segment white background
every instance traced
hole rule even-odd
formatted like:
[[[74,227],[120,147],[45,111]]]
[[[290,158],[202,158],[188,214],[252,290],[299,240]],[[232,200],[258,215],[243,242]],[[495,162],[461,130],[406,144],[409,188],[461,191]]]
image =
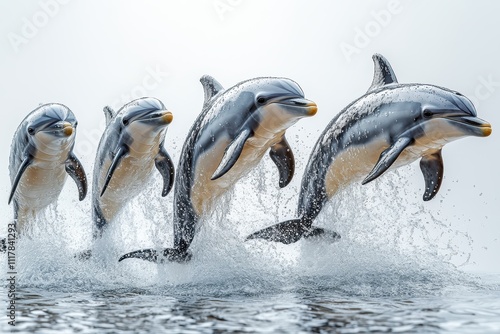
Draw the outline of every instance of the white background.
[[[96,148],[103,126],[102,106],[109,105],[119,107],[133,98],[144,95],[158,97],[174,114],[174,121],[168,129],[167,147],[176,162],[188,129],[201,110],[203,91],[198,81],[202,74],[211,74],[227,88],[247,78],[262,76],[286,76],[298,82],[308,97],[318,103],[319,109],[317,116],[301,121],[289,131],[288,138],[300,163],[295,182],[299,181],[311,147],[325,126],[340,110],[367,90],[372,80],[372,54],[378,52],[390,59],[400,83],[416,82],[435,84],[459,91],[474,101],[480,117],[493,123],[493,134],[487,138],[467,138],[447,145],[444,150],[445,178],[441,192],[434,201],[424,207],[430,211],[440,210],[441,217],[471,237],[474,246],[468,270],[500,271],[499,139],[497,126],[500,122],[500,53],[498,37],[500,4],[493,1],[269,1],[265,0],[129,1],[66,0],[16,1],[0,0],[0,16],[0,212],[4,222],[12,218],[12,210],[7,204],[9,191],[8,158],[12,136],[21,120],[40,103],[59,102],[71,107],[79,121],[76,152],[85,165],[90,177]],[[423,181],[417,167],[411,175],[419,186]],[[77,205],[89,206],[91,201],[87,200]],[[70,180],[66,187],[75,187]],[[77,196],[72,188],[68,193]]]

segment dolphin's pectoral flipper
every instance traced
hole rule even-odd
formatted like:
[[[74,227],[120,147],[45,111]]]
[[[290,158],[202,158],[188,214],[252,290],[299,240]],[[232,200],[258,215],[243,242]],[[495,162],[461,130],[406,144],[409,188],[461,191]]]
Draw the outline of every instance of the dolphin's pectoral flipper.
[[[192,256],[191,252],[178,249],[174,248],[167,248],[163,250],[163,258],[159,257],[158,252],[154,249],[145,249],[131,252],[124,255],[119,258],[119,262],[129,258],[135,258],[156,263],[164,263],[165,261],[172,262],[183,263],[187,262],[191,260]]]
[[[205,75],[201,77],[200,82],[202,83],[204,90],[204,102],[206,103],[209,101],[216,95],[220,92],[224,90],[223,86],[215,79],[209,75]]]
[[[171,158],[163,146],[161,146],[158,154],[155,159],[155,165],[158,170],[162,176],[163,180],[163,184],[162,197],[165,197],[169,193],[173,186],[174,182],[174,165]]]
[[[398,83],[396,76],[390,64],[385,57],[379,54],[374,54],[372,58],[374,63],[374,75],[372,83],[368,91],[369,92],[385,85],[394,83]]]
[[[378,161],[372,170],[367,177],[363,180],[362,184],[364,185],[372,181],[384,173],[396,160],[401,153],[407,146],[411,144],[412,139],[407,137],[400,137],[395,143],[385,150],[381,154]]]
[[[116,153],[113,160],[111,165],[108,170],[103,188],[100,195],[102,197],[112,177],[114,172],[118,166],[122,158],[128,153],[128,149],[124,146],[120,146],[120,147]]]
[[[284,188],[289,184],[293,177],[295,168],[295,162],[293,153],[284,135],[281,141],[272,146],[269,153],[271,158],[276,165],[279,171],[280,178],[279,183],[280,188]]]
[[[305,239],[309,239],[320,238],[324,240],[324,239],[332,241],[338,241],[342,237],[336,232],[317,227],[311,227],[309,230],[304,233],[303,238]]]
[[[264,239],[269,241],[280,242],[284,244],[288,244],[297,242],[310,228],[310,222],[307,222],[302,218],[282,222],[277,224],[261,230],[252,234],[247,237],[245,241],[253,239]]]
[[[21,164],[13,182],[10,195],[9,197],[8,204],[10,204],[14,195],[20,180],[23,174],[29,166],[33,161],[33,156],[29,154],[27,156]]]
[[[65,168],[66,172],[70,175],[75,182],[78,188],[79,194],[79,200],[82,201],[86,196],[88,187],[87,182],[86,174],[84,170],[83,166],[76,156],[71,152],[65,164]]]
[[[105,113],[106,120],[106,124],[109,124],[116,114],[116,112],[109,106],[105,106],[103,109],[104,115]]]
[[[444,170],[444,166],[441,153],[441,150],[440,150],[430,155],[423,156],[420,162],[420,167],[425,179],[425,191],[423,197],[423,201],[428,201],[432,199],[437,193],[441,185],[443,177]]]
[[[224,155],[218,167],[210,179],[213,180],[218,179],[231,169],[238,159],[243,149],[244,145],[246,141],[252,134],[252,129],[247,128],[242,130],[238,136],[229,144],[224,153]]]

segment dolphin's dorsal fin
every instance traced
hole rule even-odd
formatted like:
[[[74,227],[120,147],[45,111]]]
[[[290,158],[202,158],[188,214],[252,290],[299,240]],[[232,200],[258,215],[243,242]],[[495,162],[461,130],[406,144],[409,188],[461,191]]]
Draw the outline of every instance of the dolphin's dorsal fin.
[[[369,92],[385,85],[393,84],[394,83],[398,83],[396,76],[390,64],[385,57],[379,54],[374,54],[372,57],[374,64],[374,75],[372,83],[368,91]]]
[[[204,104],[206,104],[216,95],[225,89],[222,86],[217,80],[212,77],[208,75],[204,75],[200,78],[200,82],[202,83],[204,90]]]
[[[107,126],[116,114],[116,112],[109,106],[105,106],[103,109],[104,115],[105,113],[106,121]]]

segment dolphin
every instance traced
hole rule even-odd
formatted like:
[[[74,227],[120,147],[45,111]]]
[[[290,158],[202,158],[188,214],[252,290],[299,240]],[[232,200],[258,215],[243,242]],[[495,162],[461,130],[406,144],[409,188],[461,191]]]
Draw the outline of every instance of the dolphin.
[[[293,154],[285,136],[286,130],[302,118],[314,115],[318,111],[315,103],[305,98],[302,90],[298,84],[290,79],[267,77],[250,79],[225,90],[220,83],[210,76],[203,76],[200,80],[203,86],[205,98],[202,111],[191,128],[183,147],[177,171],[174,196],[174,247],[166,249],[160,253],[153,249],[145,249],[129,253],[121,257],[119,261],[128,258],[138,258],[154,262],[170,261],[181,262],[190,261],[191,253],[188,249],[193,240],[201,218],[210,214],[219,198],[229,190],[240,179],[247,174],[256,166],[267,151],[279,170],[279,187],[286,187],[293,177],[295,165]]]
[[[85,171],[81,163],[73,152],[75,142],[77,123],[75,116],[69,108],[61,104],[56,103],[42,104],[26,116],[17,129],[14,135],[11,147],[9,168],[11,183],[11,190],[8,202],[13,204],[16,229],[20,234],[28,221],[33,218],[42,210],[57,200],[63,188],[68,174],[75,182],[78,188],[80,202],[86,197],[87,189],[87,180]]]
[[[478,117],[475,109],[471,101],[458,92],[432,85],[422,84],[399,84],[390,63],[381,55],[374,54],[373,59],[375,67],[373,82],[367,93],[350,104],[330,122],[319,138],[314,147],[303,176],[297,211],[298,218],[283,222],[251,234],[246,240],[261,239],[289,244],[308,237],[322,235],[337,239],[341,237],[335,232],[313,227],[312,224],[326,203],[342,189],[359,180],[365,185],[388,171],[413,162],[420,159],[420,165],[425,181],[424,201],[429,201],[437,194],[442,182],[444,167],[441,151],[444,145],[459,138],[470,136],[485,137],[491,134],[491,125]]]
[[[151,177],[154,167],[161,173],[163,180],[163,186],[161,195],[165,197],[173,187],[174,175],[174,165],[164,146],[167,125],[171,123],[173,116],[159,99],[148,97],[137,99],[126,104],[117,112],[108,107],[104,108],[107,126],[100,141],[94,167],[92,199],[92,215],[95,225],[94,234],[95,238],[102,236],[106,226],[114,220],[128,202],[143,190],[144,186]]]

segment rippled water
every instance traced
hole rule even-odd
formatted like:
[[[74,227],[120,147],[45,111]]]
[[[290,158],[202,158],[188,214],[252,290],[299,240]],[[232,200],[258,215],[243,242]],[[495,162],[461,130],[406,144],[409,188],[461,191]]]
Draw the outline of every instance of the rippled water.
[[[233,332],[264,333],[322,333],[409,332],[432,333],[500,333],[500,291],[498,286],[473,283],[451,287],[431,287],[432,282],[420,282],[426,289],[433,290],[424,294],[412,292],[393,294],[380,294],[382,289],[397,290],[403,287],[382,287],[375,277],[359,278],[357,282],[344,282],[328,277],[309,277],[296,280],[295,284],[291,284],[270,288],[263,282],[244,280],[238,280],[210,285],[188,284],[172,287],[158,287],[143,289],[126,288],[88,292],[58,292],[44,289],[24,288],[19,293],[17,325],[15,331],[35,333],[63,332],[100,333],[121,331],[133,333],[147,332],[162,333],[210,333]],[[350,284],[348,290],[359,289],[359,294],[348,292],[343,284]],[[1,327],[3,332],[10,330],[4,321]],[[368,290],[379,290],[374,294],[365,292]]]
[[[205,220],[192,246],[193,259],[190,263],[158,265],[137,260],[116,261],[120,254],[142,247],[166,247],[172,239],[171,223],[158,224],[171,218],[171,203],[159,198],[156,185],[143,196],[133,201],[116,226],[111,227],[107,236],[93,246],[95,257],[85,263],[75,260],[73,255],[91,245],[91,231],[86,206],[63,198],[57,208],[51,208],[17,244],[17,315],[15,328],[8,325],[6,315],[0,323],[0,332],[53,333],[113,333],[118,332],[151,333],[333,333],[399,332],[436,333],[500,333],[500,275],[491,274],[480,276],[464,273],[461,266],[468,261],[472,248],[472,240],[421,204],[420,196],[408,196],[407,171],[390,174],[372,188],[351,187],[326,209],[318,224],[338,231],[342,236],[341,241],[333,243],[324,240],[302,241],[290,246],[259,241],[242,242],[249,233],[293,215],[296,196],[284,195],[272,183],[274,170],[265,164],[247,178],[226,198],[213,216]],[[7,300],[6,285],[0,286],[0,301]],[[1,254],[2,266],[6,268],[6,256]],[[0,278],[5,282],[5,270]]]

